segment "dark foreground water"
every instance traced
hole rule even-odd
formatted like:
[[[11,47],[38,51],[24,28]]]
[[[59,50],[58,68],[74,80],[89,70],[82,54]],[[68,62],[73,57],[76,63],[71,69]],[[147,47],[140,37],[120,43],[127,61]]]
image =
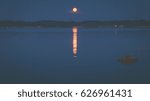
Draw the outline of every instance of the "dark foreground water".
[[[0,83],[91,83],[128,83],[150,83],[150,29],[82,29],[78,29],[74,27],[73,29],[0,29]]]

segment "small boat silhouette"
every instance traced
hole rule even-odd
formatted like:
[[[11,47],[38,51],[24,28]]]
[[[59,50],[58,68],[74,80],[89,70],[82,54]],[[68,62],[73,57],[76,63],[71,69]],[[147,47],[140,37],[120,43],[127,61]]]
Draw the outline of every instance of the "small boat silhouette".
[[[134,56],[127,55],[127,56],[122,57],[118,59],[119,62],[123,64],[132,64],[137,62],[138,60],[138,58]]]

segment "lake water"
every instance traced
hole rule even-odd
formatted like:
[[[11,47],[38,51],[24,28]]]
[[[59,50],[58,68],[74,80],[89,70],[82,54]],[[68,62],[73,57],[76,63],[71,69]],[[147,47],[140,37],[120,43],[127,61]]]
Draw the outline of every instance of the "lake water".
[[[75,27],[71,29],[7,29],[0,29],[0,83],[53,83],[88,83],[92,84],[94,83],[98,84],[105,83],[150,83],[150,29],[105,29],[85,29]],[[124,60],[121,58],[129,57],[127,56],[136,58],[136,61]]]

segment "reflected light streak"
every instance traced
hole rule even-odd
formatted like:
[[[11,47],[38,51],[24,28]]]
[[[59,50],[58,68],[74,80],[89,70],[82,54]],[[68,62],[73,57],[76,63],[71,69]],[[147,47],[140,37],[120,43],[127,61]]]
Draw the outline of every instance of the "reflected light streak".
[[[73,56],[76,57],[77,57],[78,42],[77,34],[78,30],[77,27],[73,27],[72,31],[73,33]]]

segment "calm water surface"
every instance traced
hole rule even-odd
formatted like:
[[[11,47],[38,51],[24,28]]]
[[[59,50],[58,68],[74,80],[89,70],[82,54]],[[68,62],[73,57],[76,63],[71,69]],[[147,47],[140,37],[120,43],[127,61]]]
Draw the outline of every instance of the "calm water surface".
[[[0,29],[0,83],[99,83],[150,83],[150,29],[83,29],[75,27],[71,29]],[[122,63],[119,59],[127,56],[131,56],[136,58],[138,60],[131,63]]]

